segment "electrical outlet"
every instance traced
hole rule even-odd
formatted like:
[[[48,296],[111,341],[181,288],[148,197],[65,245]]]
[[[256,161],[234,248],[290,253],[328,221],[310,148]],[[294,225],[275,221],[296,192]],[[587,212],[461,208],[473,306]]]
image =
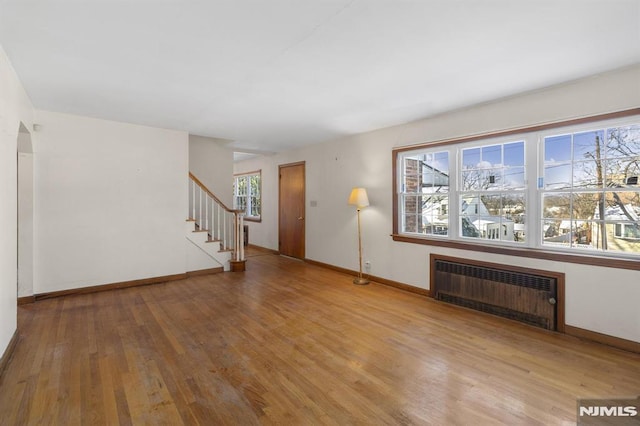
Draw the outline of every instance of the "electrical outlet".
[[[372,270],[371,269],[371,261],[369,260],[367,260],[364,262],[365,268],[368,271]]]

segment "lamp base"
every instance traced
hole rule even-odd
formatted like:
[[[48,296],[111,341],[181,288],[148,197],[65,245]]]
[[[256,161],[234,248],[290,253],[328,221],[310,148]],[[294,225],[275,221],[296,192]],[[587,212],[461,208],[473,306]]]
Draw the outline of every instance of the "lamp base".
[[[370,283],[369,279],[362,278],[356,277],[355,279],[354,277],[353,283],[357,285],[366,285]]]

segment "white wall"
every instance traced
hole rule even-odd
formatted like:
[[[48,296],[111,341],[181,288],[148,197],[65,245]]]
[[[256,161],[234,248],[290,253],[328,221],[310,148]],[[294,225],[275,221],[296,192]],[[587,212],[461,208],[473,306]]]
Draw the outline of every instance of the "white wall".
[[[187,210],[188,134],[184,132],[160,129],[37,110],[36,118],[42,129],[34,133],[35,201],[36,209],[34,218],[35,252],[34,293],[42,293],[182,273],[186,271],[185,233],[184,228]]]
[[[28,128],[32,127],[33,107],[7,57],[4,51],[0,45],[0,237],[0,357],[4,353],[17,327],[17,179],[17,140],[21,121]]]
[[[362,210],[363,256],[372,263],[371,274],[422,288],[429,287],[428,253],[437,253],[566,273],[566,324],[630,340],[640,342],[640,272],[499,255],[396,242],[392,241],[392,148],[402,146],[557,121],[633,108],[640,106],[640,65],[558,86],[477,106],[404,125],[353,136],[275,155],[236,163],[234,173],[262,169],[263,184],[263,214],[262,223],[249,223],[251,243],[273,249],[278,247],[277,221],[278,191],[277,169],[279,164],[306,160],[307,186],[306,255],[310,259],[354,270],[358,268],[355,212],[346,202],[353,185],[368,188],[371,207]],[[310,207],[311,200],[317,202],[317,207]]]
[[[233,151],[225,146],[231,141],[228,140],[189,135],[189,169],[205,186],[228,207],[232,209],[233,197],[232,199],[233,173]]]

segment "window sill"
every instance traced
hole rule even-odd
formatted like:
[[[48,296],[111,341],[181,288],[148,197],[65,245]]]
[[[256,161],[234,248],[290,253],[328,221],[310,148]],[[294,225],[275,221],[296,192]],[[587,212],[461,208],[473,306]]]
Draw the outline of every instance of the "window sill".
[[[612,257],[568,254],[555,251],[550,251],[538,249],[495,246],[477,243],[427,238],[398,234],[391,234],[393,241],[417,244],[443,247],[487,253],[498,254],[547,260],[612,268],[634,270],[640,271],[640,260],[623,259]]]
[[[254,222],[259,223],[261,222],[261,218],[250,217],[246,217],[245,215],[244,220],[246,222]]]

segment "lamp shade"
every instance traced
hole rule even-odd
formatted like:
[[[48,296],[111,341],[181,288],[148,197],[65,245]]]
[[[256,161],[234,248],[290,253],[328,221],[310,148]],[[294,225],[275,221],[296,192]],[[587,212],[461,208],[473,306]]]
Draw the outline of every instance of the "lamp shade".
[[[355,205],[358,209],[369,206],[369,202],[366,190],[365,188],[353,188],[349,197],[348,203],[351,205]]]

